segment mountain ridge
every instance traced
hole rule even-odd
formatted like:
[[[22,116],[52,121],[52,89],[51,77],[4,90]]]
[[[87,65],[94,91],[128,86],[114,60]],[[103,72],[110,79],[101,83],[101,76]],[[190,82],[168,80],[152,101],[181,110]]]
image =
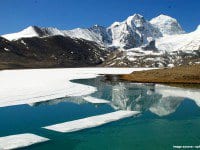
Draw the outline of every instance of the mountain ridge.
[[[198,64],[200,63],[200,26],[198,26],[194,32],[187,33],[183,30],[177,20],[166,15],[160,15],[148,21],[141,14],[134,14],[123,21],[114,23],[107,27],[96,25],[89,28],[78,28],[70,30],[61,30],[51,27],[46,28],[44,27],[31,26],[19,32],[0,36],[0,68],[3,63],[3,68],[20,68],[55,67],[65,67],[98,66],[121,67],[170,67],[183,65]]]
[[[127,49],[141,46],[151,41],[164,36],[165,35],[172,35],[186,33],[182,29],[177,20],[171,17],[164,15],[160,15],[156,17],[151,19],[151,21],[146,20],[142,15],[138,14],[133,15],[128,17],[123,21],[119,22],[115,22],[107,27],[96,25],[89,28],[77,28],[70,30],[60,30],[56,28],[50,27],[43,27],[31,26],[19,32],[15,33],[7,34],[1,36],[9,40],[16,40],[25,37],[42,37],[58,35],[64,36],[68,36],[72,38],[80,38],[91,41],[95,41],[99,44],[109,47],[119,47],[123,49]],[[164,27],[167,27],[166,31],[164,31]],[[167,26],[163,25],[167,22]],[[161,23],[157,20],[162,20]],[[172,28],[172,31],[168,31]],[[163,18],[163,20],[161,19],[159,18]]]

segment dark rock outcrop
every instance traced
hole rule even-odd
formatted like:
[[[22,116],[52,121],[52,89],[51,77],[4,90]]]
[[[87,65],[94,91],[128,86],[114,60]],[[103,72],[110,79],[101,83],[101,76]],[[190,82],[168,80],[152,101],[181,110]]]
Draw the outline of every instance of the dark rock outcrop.
[[[73,39],[69,37],[57,36],[52,36],[50,37],[40,38],[36,37],[28,38],[24,38],[14,41],[9,41],[1,37],[0,38],[0,68],[7,69],[12,68],[16,69],[17,68],[36,68],[57,67],[84,67],[95,66],[101,64],[106,57],[107,57],[108,53],[104,48],[94,42],[89,41],[81,39]]]

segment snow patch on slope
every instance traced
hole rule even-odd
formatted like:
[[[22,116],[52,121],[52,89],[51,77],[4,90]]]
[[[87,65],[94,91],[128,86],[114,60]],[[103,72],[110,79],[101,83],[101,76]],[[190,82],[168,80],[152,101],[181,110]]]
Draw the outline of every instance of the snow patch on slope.
[[[94,41],[98,43],[102,43],[101,38],[99,34],[96,34],[92,32],[88,29],[85,29],[78,28],[71,30],[67,31],[67,30],[62,32],[64,33],[64,34],[71,37],[76,38],[80,38],[91,41]]]
[[[160,38],[156,40],[156,46],[159,50],[170,51],[187,50],[200,50],[200,30],[196,30],[196,31],[186,34],[174,35],[167,36]]]

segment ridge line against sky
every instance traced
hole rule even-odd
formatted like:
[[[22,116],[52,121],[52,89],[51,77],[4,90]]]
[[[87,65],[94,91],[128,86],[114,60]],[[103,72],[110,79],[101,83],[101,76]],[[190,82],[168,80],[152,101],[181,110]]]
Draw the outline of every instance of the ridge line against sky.
[[[200,0],[83,0],[19,0],[0,0],[0,11],[1,9],[0,18],[0,35],[10,33],[17,32],[29,26],[34,25],[44,27],[55,27],[62,30],[67,30],[79,27],[86,28],[97,24],[105,26],[109,26],[111,24],[116,21],[122,21],[128,17],[136,13],[143,15],[145,19],[149,20],[161,14],[168,15],[177,19],[180,24],[186,32],[190,32],[196,29],[196,28],[200,23],[200,10],[199,8],[200,4]]]

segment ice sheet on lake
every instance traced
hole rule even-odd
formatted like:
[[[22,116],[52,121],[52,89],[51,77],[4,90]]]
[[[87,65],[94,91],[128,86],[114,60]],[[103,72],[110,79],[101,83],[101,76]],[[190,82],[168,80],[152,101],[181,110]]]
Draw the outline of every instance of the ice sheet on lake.
[[[89,128],[95,127],[108,123],[119,120],[125,118],[133,116],[139,113],[139,111],[125,111],[119,110],[121,111],[118,111],[101,115],[94,116],[81,119],[67,122],[62,123],[49,126],[43,127],[46,129],[47,129],[59,132],[72,132],[81,130]]]
[[[144,70],[146,68],[68,68],[64,69],[38,69],[16,70],[8,70],[0,71],[0,107],[23,104],[39,102],[57,98],[73,96],[81,96],[88,95],[96,91],[95,87],[74,83],[70,82],[70,80],[81,79],[94,78],[100,74],[128,74],[134,71]]]
[[[12,96],[12,93],[10,96],[4,97],[2,95],[0,102],[0,107],[10,106],[13,105],[26,104],[40,102],[48,100],[53,100],[53,99],[66,97],[77,96],[87,95],[92,93],[96,91],[96,89],[95,87],[79,84],[72,83],[68,82],[70,83],[66,83],[66,88],[62,89],[54,90],[44,90],[46,89],[36,92],[37,88],[34,92],[34,90],[30,91],[31,89],[28,91],[24,91],[24,94],[20,95],[16,95]]]
[[[11,136],[0,137],[0,149],[3,150],[7,150],[19,148],[25,147],[38,143],[45,142],[49,140],[48,138],[43,138],[45,137],[38,136],[34,134],[28,133],[24,133],[26,134],[9,135]]]
[[[99,104],[106,103],[110,103],[110,101],[102,99],[96,98],[95,97],[87,96],[88,97],[84,97],[83,99],[88,102],[90,103]]]

